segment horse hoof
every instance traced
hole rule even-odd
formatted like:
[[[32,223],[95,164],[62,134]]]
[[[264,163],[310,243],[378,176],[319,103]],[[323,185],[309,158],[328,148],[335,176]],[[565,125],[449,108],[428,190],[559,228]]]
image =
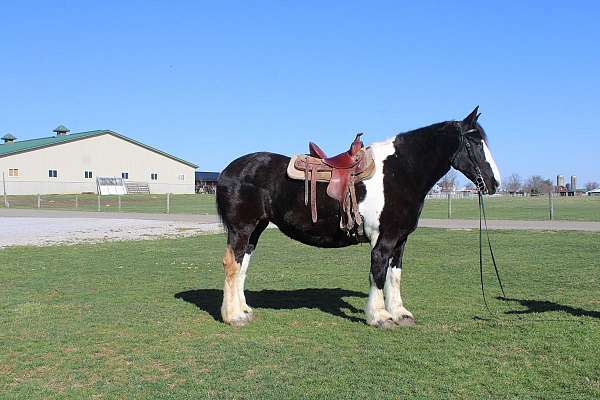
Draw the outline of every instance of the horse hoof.
[[[404,316],[404,317],[400,319],[395,321],[395,324],[400,327],[411,327],[416,325],[415,319],[407,316]]]
[[[244,326],[251,322],[254,318],[254,314],[252,313],[243,312],[240,316],[237,317],[227,321],[224,321],[228,324],[235,327],[239,327]]]
[[[255,319],[255,316],[253,312],[252,311],[248,312],[249,311],[244,311],[245,315],[246,318],[249,323]]]
[[[234,327],[241,327],[246,325],[251,321],[247,318],[240,318],[229,321],[226,322],[226,323]]]
[[[396,324],[393,320],[394,319],[388,318],[390,319],[381,320],[377,321],[375,325],[377,327],[381,329],[392,329],[398,326]]]

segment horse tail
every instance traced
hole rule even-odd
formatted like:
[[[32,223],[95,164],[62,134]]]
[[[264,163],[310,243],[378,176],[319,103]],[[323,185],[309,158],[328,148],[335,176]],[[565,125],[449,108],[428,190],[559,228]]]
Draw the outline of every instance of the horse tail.
[[[286,162],[278,159],[280,166],[273,168],[275,154],[260,152],[245,155],[231,162],[221,173],[217,181],[216,198],[216,204],[217,212],[224,228],[227,232],[228,244],[240,241],[247,243],[255,230],[259,227],[268,224],[269,216],[269,194],[266,188],[270,188],[275,178],[285,174]],[[264,227],[258,230],[263,232]],[[236,252],[236,257],[240,256]]]
[[[227,180],[225,175],[226,171],[225,169],[219,176],[217,182],[215,199],[216,203],[217,214],[221,223],[224,228],[226,233],[228,233],[230,229],[230,221],[224,217],[226,215],[226,211],[229,206],[227,199],[229,196],[229,188],[225,181]]]

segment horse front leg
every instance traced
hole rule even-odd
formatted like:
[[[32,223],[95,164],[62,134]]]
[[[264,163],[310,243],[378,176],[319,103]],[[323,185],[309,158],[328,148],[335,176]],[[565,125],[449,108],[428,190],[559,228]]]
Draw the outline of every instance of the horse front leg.
[[[385,308],[384,293],[384,287],[386,279],[387,268],[391,259],[393,250],[393,246],[389,246],[386,242],[379,242],[373,248],[371,252],[371,259],[370,288],[367,304],[365,311],[367,319],[367,323],[372,326],[383,328],[391,328],[396,326],[392,314]]]
[[[406,238],[402,238],[394,248],[393,255],[387,268],[386,278],[384,286],[384,290],[385,308],[391,315],[396,324],[402,326],[411,326],[415,324],[414,318],[411,312],[406,309],[403,305],[400,288],[403,254]]]

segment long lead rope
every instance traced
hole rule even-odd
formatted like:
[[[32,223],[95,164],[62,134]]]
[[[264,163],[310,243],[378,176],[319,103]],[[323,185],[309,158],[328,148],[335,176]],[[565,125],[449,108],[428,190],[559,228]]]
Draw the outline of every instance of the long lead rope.
[[[483,228],[485,227],[486,235],[492,261],[497,279],[504,298],[507,297],[500,277],[489,234],[482,191],[478,191],[479,211],[479,251],[480,277],[480,281],[483,300],[486,308],[490,314],[494,314],[489,307],[485,294],[483,274]]]
[[[483,300],[488,313],[493,316],[494,319],[506,321],[515,320],[530,322],[575,322],[583,325],[583,321],[579,320],[556,318],[528,319],[523,317],[516,317],[516,319],[510,319],[502,318],[490,309],[486,298],[483,277],[483,227],[485,229],[487,240],[496,276],[503,295],[503,299],[507,299],[499,273],[490,240],[484,203],[481,190],[478,194],[480,218],[479,225],[479,246],[480,250],[479,254],[480,268],[480,281]]]

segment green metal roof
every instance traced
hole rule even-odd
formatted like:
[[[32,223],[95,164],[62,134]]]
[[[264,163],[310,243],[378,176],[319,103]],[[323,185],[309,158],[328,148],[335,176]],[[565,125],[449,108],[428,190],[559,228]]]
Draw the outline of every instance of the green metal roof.
[[[157,153],[197,169],[199,167],[194,164],[132,139],[118,133],[108,130],[95,130],[85,132],[75,133],[67,135],[46,137],[42,138],[16,141],[11,143],[0,144],[0,157],[36,150],[46,147],[62,144],[105,134],[109,134]]]
[[[70,130],[63,125],[60,125],[54,129],[53,132],[57,132],[62,133],[70,132]]]

